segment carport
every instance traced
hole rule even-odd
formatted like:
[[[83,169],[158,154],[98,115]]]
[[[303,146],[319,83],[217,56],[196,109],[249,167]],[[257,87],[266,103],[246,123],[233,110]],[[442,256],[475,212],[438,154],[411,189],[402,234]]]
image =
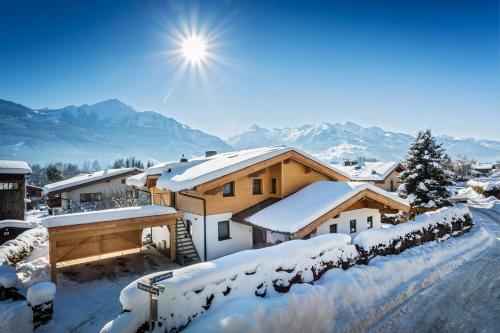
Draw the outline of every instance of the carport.
[[[90,261],[92,257],[135,249],[140,249],[142,245],[142,232],[144,228],[168,226],[170,231],[170,259],[175,262],[176,256],[176,245],[175,241],[176,221],[183,218],[183,213],[178,211],[173,207],[150,205],[151,206],[132,207],[81,213],[53,216],[45,218],[42,223],[48,230],[49,236],[49,259],[51,270],[51,280],[56,283],[57,277],[57,264],[71,260],[86,259]]]

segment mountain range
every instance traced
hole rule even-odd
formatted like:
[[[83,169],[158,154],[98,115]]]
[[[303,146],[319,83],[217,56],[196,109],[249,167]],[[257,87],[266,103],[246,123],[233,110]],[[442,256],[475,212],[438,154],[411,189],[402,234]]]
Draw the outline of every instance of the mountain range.
[[[8,101],[0,100],[0,159],[18,159],[41,164],[58,161],[78,163],[96,160],[106,165],[116,159],[134,155],[143,160],[169,161],[177,159],[183,154],[189,157],[203,155],[206,150],[216,150],[220,152],[269,145],[285,144],[299,148],[327,161],[336,162],[346,158],[366,157],[381,160],[398,160],[403,158],[410,144],[415,138],[411,135],[383,130],[378,127],[363,127],[351,122],[341,123],[322,123],[277,129],[267,129],[254,125],[244,132],[225,140],[190,127],[164,115],[151,111],[140,112],[116,99],[112,99],[91,105],[69,106],[58,109],[33,109]],[[466,155],[479,161],[495,161],[500,159],[500,141],[466,138],[456,138],[448,136],[437,136],[451,156]]]

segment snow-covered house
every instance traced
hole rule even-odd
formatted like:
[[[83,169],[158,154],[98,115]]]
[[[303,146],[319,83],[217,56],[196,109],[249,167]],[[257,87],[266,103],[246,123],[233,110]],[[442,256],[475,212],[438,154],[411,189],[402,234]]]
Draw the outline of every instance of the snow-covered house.
[[[24,220],[26,207],[25,199],[26,195],[26,176],[32,173],[31,169],[27,163],[23,161],[0,160],[0,220],[7,219],[11,219]]]
[[[111,196],[126,196],[128,191],[133,189],[126,184],[126,178],[143,172],[136,168],[120,168],[118,169],[107,169],[100,171],[85,174],[81,174],[71,178],[43,186],[43,193],[49,198],[48,202],[51,207],[61,207],[66,210],[71,208],[74,205],[98,205]]]
[[[400,184],[399,177],[399,173],[403,171],[404,169],[403,165],[398,162],[368,162],[346,161],[341,164],[333,164],[332,167],[340,172],[341,172],[349,177],[350,181],[358,181],[371,183],[384,190],[394,192]]]
[[[190,160],[183,158],[179,161],[165,163],[156,165],[142,173],[127,179],[127,184],[148,189],[151,193],[153,203],[172,206],[183,212],[185,225],[194,247],[202,259],[209,260],[240,251],[260,246],[264,243],[268,243],[267,238],[263,236],[262,226],[257,223],[253,224],[245,218],[281,202],[283,198],[290,197],[312,184],[321,181],[326,183],[345,182],[349,180],[347,176],[321,161],[297,149],[284,146],[272,146],[219,154],[211,154]],[[386,198],[385,192],[379,189],[373,190],[371,185],[356,183],[371,187],[357,196],[354,192],[353,197],[362,201],[357,208],[364,208],[364,203],[374,199],[364,194],[374,192],[380,197]],[[391,200],[383,199],[378,208],[407,208],[391,196]],[[169,239],[167,230],[154,230],[154,233],[164,234],[164,239]],[[312,191],[307,195],[322,199],[322,193]],[[379,218],[374,214],[373,222],[375,227]],[[302,235],[309,238],[313,232]],[[343,206],[346,210],[352,206]],[[389,201],[395,205],[388,205]]]
[[[492,174],[496,170],[497,166],[496,164],[490,163],[476,163],[471,165],[471,168],[475,176],[488,176]]]

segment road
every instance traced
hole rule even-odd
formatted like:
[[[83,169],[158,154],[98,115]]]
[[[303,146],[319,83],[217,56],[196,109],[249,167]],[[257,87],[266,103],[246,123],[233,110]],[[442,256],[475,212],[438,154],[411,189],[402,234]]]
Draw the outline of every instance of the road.
[[[485,228],[496,236],[494,245],[473,261],[460,267],[437,283],[420,293],[415,295],[370,326],[367,331],[377,333],[392,332],[500,332],[500,213],[490,209],[470,207],[476,224]]]

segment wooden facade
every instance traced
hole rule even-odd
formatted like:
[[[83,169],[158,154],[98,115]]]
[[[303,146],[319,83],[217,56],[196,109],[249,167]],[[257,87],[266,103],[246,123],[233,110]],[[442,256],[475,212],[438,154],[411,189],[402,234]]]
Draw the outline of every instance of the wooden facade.
[[[102,255],[134,249],[140,249],[142,242],[142,232],[144,228],[163,226],[168,226],[170,229],[170,257],[173,262],[176,258],[176,248],[175,235],[176,221],[184,216],[182,212],[177,213],[125,219],[54,227],[48,227],[49,239],[49,258],[51,269],[51,280],[56,283],[57,277],[57,264],[63,262],[85,258],[97,257]]]
[[[26,178],[24,174],[0,174],[0,220],[7,219],[25,220],[25,215],[26,205],[25,201],[26,195]]]

